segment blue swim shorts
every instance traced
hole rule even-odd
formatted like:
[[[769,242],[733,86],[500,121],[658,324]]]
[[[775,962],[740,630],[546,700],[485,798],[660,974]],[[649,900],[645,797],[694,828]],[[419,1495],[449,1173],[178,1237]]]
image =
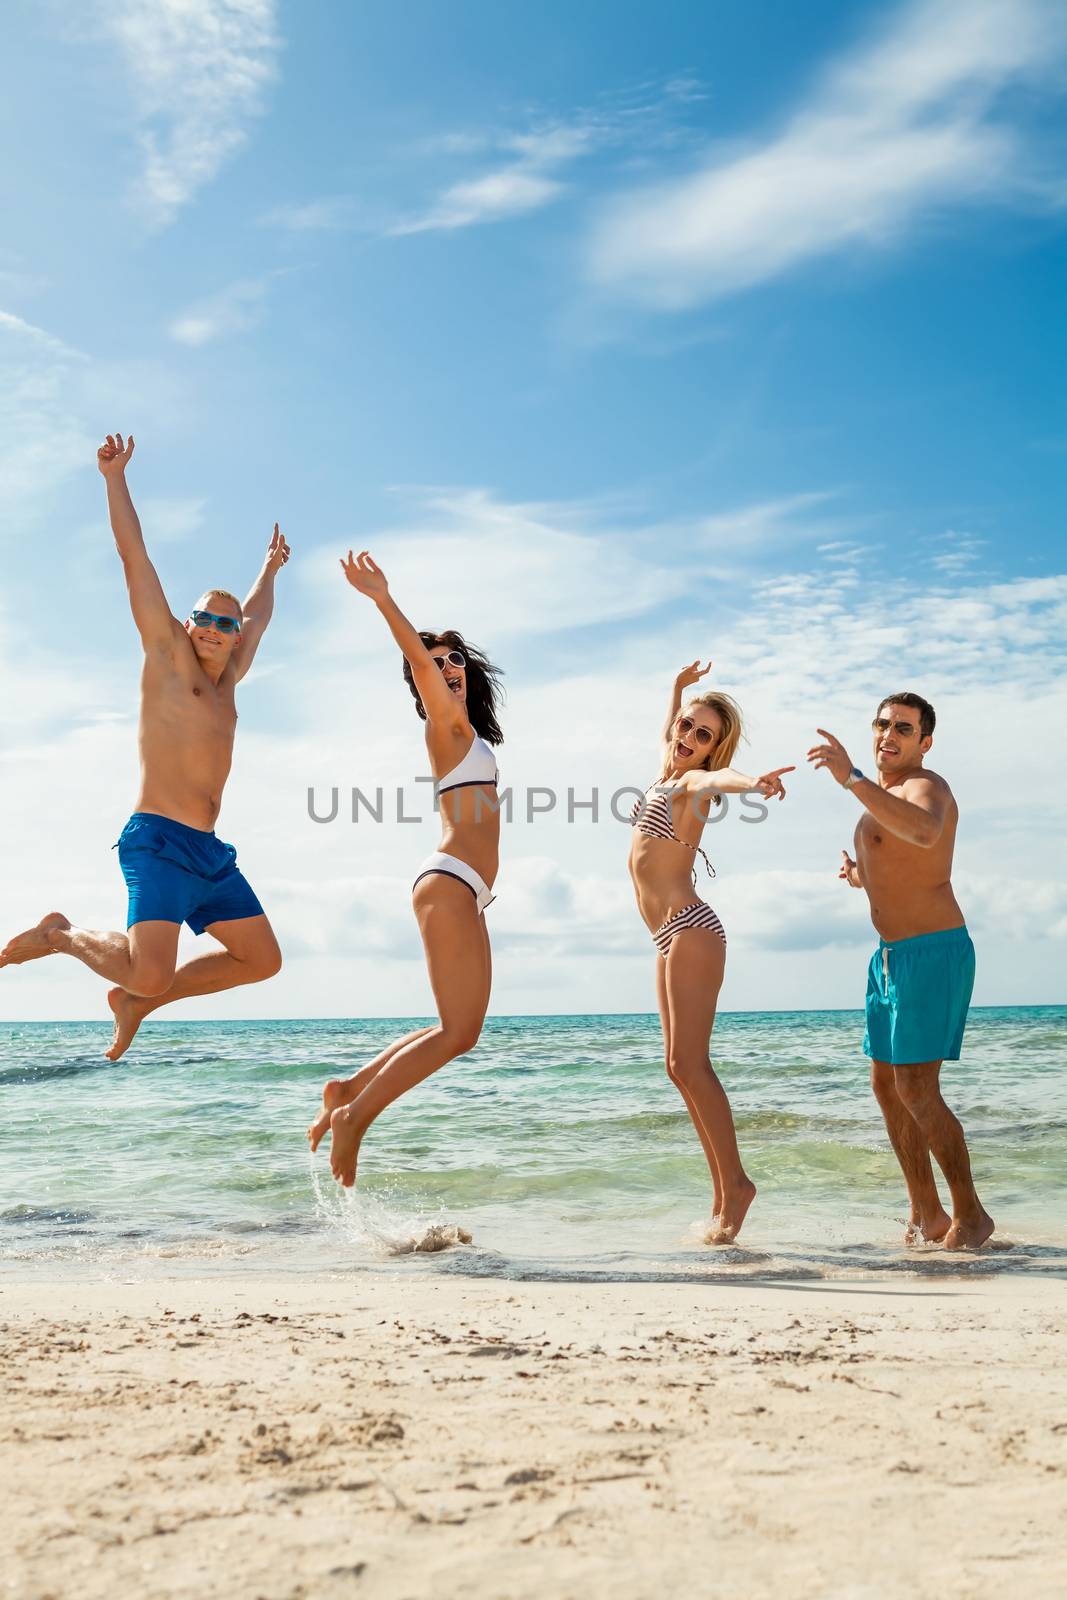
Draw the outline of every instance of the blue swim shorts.
[[[870,962],[867,981],[865,1053],[874,1060],[897,1065],[959,1059],[975,972],[975,951],[965,926],[880,944]]]
[[[127,928],[148,919],[187,924],[197,936],[213,923],[263,915],[262,906],[237,866],[235,847],[218,839],[213,831],[199,830],[155,813],[133,813],[117,841],[120,863],[129,893]]]

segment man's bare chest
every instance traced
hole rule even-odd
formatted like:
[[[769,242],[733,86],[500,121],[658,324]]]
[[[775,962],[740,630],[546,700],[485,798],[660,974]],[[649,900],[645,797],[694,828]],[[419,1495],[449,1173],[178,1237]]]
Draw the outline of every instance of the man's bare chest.
[[[148,732],[155,723],[172,735],[182,738],[199,738],[214,742],[224,738],[232,741],[236,727],[237,715],[232,685],[215,686],[206,677],[201,681],[183,674],[168,677],[165,681],[145,686],[143,701],[143,720]]]
[[[916,847],[897,837],[868,813],[863,813],[857,825],[855,839],[857,857],[864,857],[874,867],[880,862],[887,866],[916,854]]]

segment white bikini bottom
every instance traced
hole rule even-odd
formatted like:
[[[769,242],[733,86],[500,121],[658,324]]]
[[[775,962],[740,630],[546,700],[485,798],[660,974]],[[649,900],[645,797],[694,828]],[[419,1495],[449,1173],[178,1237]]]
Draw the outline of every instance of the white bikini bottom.
[[[439,873],[457,878],[468,886],[475,895],[477,910],[481,914],[496,898],[477,871],[467,863],[449,854],[437,851],[427,857],[418,870],[413,887],[424,877],[430,874]]]

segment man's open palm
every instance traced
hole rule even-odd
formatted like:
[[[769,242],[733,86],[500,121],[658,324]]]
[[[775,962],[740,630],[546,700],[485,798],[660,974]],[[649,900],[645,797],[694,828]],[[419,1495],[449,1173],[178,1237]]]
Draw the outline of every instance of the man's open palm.
[[[124,444],[122,434],[108,435],[105,443],[98,449],[98,465],[101,472],[105,477],[121,476],[134,451],[134,440],[132,434]]]

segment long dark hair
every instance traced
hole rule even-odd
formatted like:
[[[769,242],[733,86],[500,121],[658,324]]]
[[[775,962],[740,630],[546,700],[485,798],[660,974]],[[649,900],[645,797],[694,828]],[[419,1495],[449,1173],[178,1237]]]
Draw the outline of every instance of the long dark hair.
[[[503,735],[497,719],[497,706],[504,693],[501,684],[502,670],[492,664],[488,657],[465,641],[461,634],[454,630],[438,632],[419,630],[419,636],[428,650],[443,646],[461,651],[466,659],[466,709],[469,720],[476,733],[492,745],[503,744]],[[415,701],[418,715],[426,721],[426,712],[418,693],[410,664],[405,656],[403,663],[403,675]]]

